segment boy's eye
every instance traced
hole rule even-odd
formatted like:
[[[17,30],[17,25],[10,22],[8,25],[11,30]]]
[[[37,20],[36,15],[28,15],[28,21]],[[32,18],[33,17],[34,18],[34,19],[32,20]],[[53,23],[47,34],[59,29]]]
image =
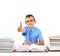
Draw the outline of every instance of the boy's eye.
[[[25,21],[28,23],[30,21]]]
[[[34,21],[35,20],[30,20],[30,22]]]
[[[33,22],[35,20],[28,20],[25,22],[30,23],[28,22]]]

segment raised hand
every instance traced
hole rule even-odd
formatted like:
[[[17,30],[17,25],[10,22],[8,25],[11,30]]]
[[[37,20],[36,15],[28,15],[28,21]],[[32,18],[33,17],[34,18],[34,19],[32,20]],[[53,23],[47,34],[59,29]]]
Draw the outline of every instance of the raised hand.
[[[19,25],[17,29],[18,31],[19,32],[25,32],[24,28],[22,28],[22,22],[20,22],[20,27]]]
[[[19,25],[17,29],[19,33],[20,31],[21,33],[22,27],[22,22],[20,22],[20,27]]]
[[[22,22],[20,22],[20,28],[22,28]]]

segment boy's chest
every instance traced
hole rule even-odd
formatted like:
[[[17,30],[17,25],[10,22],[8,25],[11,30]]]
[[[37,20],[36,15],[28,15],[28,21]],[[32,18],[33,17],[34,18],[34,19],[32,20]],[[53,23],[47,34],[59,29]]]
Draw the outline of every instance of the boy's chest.
[[[33,38],[37,38],[38,36],[38,32],[34,31],[35,32],[27,32],[27,36],[31,36]]]

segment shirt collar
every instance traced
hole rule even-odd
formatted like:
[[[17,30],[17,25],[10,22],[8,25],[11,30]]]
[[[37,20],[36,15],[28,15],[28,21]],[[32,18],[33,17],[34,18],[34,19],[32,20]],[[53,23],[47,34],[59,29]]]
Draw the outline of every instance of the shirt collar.
[[[32,29],[27,28],[29,29],[29,32],[31,30],[33,32],[35,28],[34,26]]]

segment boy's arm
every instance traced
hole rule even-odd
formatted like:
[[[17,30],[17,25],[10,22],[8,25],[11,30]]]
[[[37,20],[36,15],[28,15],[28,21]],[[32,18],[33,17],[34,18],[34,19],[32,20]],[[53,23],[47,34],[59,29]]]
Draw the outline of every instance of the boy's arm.
[[[35,43],[38,45],[44,45],[44,41],[42,39],[39,43]]]
[[[39,29],[38,34],[40,35],[38,36],[39,40],[38,38],[39,43],[36,44],[39,45],[44,45],[44,41],[43,38],[42,33]]]
[[[25,31],[24,27],[23,29],[22,26],[22,22],[20,22],[20,25],[17,29],[18,32],[20,32],[24,33]]]

